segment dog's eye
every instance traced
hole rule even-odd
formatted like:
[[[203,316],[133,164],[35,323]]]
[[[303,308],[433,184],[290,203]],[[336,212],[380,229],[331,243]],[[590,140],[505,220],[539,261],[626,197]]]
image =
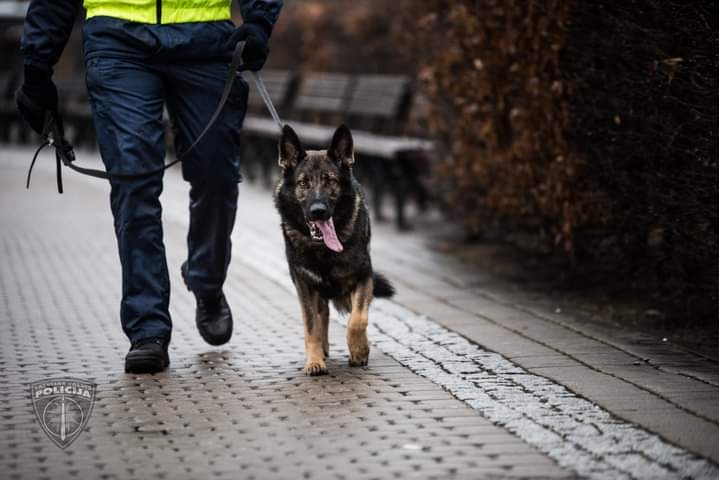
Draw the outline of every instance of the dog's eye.
[[[299,180],[298,182],[298,186],[301,188],[307,188],[308,186],[308,182],[305,180]]]

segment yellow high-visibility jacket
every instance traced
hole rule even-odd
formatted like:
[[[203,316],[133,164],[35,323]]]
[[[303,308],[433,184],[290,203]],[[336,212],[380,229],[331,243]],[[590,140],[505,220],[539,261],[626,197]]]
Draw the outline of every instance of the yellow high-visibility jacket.
[[[231,0],[84,0],[84,6],[87,12],[87,18],[98,16],[107,16],[135,22],[161,24],[229,20],[231,15]]]
[[[50,71],[57,62],[69,38],[75,19],[83,4],[87,11],[87,18],[98,17],[108,17],[141,24],[174,24],[223,21],[229,20],[231,15],[231,0],[83,0],[32,0],[28,6],[21,46],[25,65],[31,65],[42,70]],[[283,4],[283,0],[238,0],[239,7],[244,23],[253,22],[264,26],[268,35],[277,19]]]

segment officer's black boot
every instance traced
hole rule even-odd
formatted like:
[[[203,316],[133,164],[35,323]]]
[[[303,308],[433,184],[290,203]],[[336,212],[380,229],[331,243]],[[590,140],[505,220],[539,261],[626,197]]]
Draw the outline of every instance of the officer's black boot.
[[[138,340],[132,343],[130,350],[126,356],[125,363],[125,373],[156,373],[165,370],[169,364],[168,345],[168,340],[164,338],[154,337],[149,337]]]
[[[208,344],[216,346],[221,345],[228,342],[231,337],[233,329],[233,321],[231,312],[223,292],[219,291],[214,293],[194,293],[197,302],[196,313],[196,324],[201,336]],[[181,269],[182,275],[188,288],[186,277],[186,263],[184,263]]]
[[[231,312],[223,293],[221,292],[211,295],[196,295],[197,304],[196,315],[196,324],[202,338],[208,343],[212,345],[221,345],[228,342],[232,334],[233,328],[233,321]]]

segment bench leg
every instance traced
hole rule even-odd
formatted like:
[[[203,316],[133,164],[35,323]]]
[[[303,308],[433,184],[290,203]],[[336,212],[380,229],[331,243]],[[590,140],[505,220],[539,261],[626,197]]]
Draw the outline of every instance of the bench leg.
[[[401,231],[407,231],[413,229],[407,220],[405,211],[411,180],[412,170],[409,166],[410,160],[402,154],[398,154],[395,159],[388,162],[390,164],[388,170],[390,172],[389,179],[393,188],[392,188],[395,206],[395,221],[397,228]]]
[[[367,185],[372,191],[372,209],[375,221],[380,222],[387,221],[382,210],[386,189],[387,168],[385,164],[385,160],[371,157],[361,158],[357,164],[362,166],[362,170],[364,173],[363,185]]]
[[[0,140],[4,143],[9,143],[10,139],[11,123],[9,119],[3,118],[0,121]]]

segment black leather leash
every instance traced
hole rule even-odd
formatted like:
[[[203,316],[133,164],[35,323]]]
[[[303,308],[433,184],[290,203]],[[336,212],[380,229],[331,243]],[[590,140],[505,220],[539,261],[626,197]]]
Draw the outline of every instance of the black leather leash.
[[[105,171],[74,165],[75,157],[73,146],[65,138],[59,121],[52,112],[46,113],[43,135],[45,140],[35,152],[27,174],[26,186],[29,190],[32,171],[39,154],[43,149],[49,146],[55,147],[56,159],[56,172],[58,192],[63,194],[62,171],[63,165],[81,174],[108,180],[131,180],[145,178],[162,172],[183,160],[186,155],[191,152],[207,133],[219,117],[230,95],[237,72],[242,65],[242,55],[246,42],[240,41],[235,47],[229,69],[229,73],[222,92],[221,98],[215,110],[203,130],[196,138],[187,150],[177,156],[175,160],[156,169],[150,171],[134,174],[123,174],[109,173]],[[261,83],[260,77],[256,76],[255,80]]]

